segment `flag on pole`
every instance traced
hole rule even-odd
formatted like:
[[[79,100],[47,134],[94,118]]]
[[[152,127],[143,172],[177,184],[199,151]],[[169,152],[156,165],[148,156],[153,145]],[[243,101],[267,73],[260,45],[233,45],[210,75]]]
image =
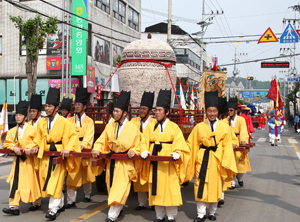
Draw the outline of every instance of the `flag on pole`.
[[[186,102],[183,91],[182,86],[180,83],[180,104],[183,109],[186,109]]]

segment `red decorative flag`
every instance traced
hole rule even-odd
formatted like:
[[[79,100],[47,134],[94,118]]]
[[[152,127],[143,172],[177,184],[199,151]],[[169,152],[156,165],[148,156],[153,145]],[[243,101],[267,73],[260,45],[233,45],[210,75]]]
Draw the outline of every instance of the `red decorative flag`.
[[[214,63],[213,70],[213,71],[217,71],[217,67],[216,63]]]
[[[197,91],[195,87],[193,87],[193,92],[196,92]]]

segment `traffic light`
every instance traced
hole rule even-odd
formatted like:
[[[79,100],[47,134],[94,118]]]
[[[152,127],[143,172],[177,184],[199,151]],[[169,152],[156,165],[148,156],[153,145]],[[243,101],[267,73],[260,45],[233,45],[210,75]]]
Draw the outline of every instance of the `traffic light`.
[[[253,80],[253,77],[247,77],[247,80]]]

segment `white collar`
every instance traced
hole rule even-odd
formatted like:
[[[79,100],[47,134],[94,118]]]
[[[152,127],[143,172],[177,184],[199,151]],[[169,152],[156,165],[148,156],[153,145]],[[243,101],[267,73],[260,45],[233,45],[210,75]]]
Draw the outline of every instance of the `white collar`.
[[[216,118],[216,120],[213,125],[214,132],[216,130],[217,122],[218,122],[218,118]],[[211,129],[211,123],[207,117],[207,121]]]
[[[56,120],[58,116],[58,113],[56,113],[56,114],[53,120],[52,119],[50,130],[52,129]],[[47,128],[48,130],[49,122],[50,121],[49,118],[48,116],[47,124]]]
[[[75,115],[77,122],[77,126],[80,126],[80,121],[81,123],[85,115],[85,112],[81,115],[80,120],[79,119],[77,114],[75,114]]]
[[[128,120],[127,119],[126,117],[125,120],[123,122],[122,126],[119,126],[118,133],[118,138],[121,132]],[[118,122],[118,124],[119,124],[119,123]]]
[[[111,117],[108,122],[109,123],[114,119]]]
[[[26,121],[21,129],[21,127],[17,127],[17,128],[19,132],[19,138],[22,138],[26,127]]]
[[[162,125],[162,130],[161,128],[161,124],[158,124],[158,125],[160,129],[159,133],[162,133],[164,130],[169,119],[167,118]]]
[[[230,120],[232,119],[229,117],[229,121],[231,121],[231,126],[234,127],[237,119],[237,113],[234,117],[234,120]]]
[[[145,129],[150,120],[151,116],[150,118],[150,114],[145,122],[141,121],[142,125],[142,128]]]
[[[38,119],[37,119],[35,123],[32,119],[32,124],[33,126],[37,126],[38,123],[41,118],[41,114]]]

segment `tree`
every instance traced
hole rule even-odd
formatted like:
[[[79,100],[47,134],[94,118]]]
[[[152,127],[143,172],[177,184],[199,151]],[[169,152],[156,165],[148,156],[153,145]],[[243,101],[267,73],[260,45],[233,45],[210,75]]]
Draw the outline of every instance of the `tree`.
[[[30,100],[32,94],[35,94],[37,78],[37,67],[39,50],[43,48],[44,43],[48,33],[53,35],[57,30],[57,21],[56,17],[50,17],[44,22],[39,14],[35,17],[29,19],[25,22],[21,16],[11,16],[10,14],[9,18],[14,24],[17,29],[19,29],[21,36],[25,38],[21,42],[21,46],[26,45],[26,62],[25,64],[27,80],[28,80],[28,100]]]

